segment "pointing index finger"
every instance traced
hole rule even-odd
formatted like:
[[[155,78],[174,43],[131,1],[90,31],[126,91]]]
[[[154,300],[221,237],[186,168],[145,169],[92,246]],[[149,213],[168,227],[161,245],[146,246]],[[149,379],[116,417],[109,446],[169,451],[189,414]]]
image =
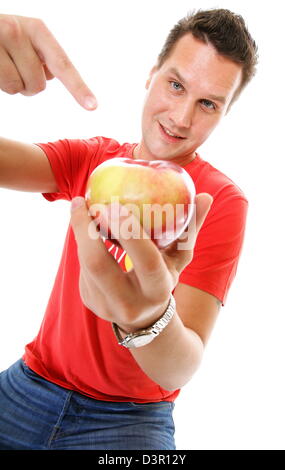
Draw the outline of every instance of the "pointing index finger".
[[[40,57],[52,75],[59,79],[79,104],[88,110],[94,110],[97,106],[97,102],[95,97],[84,81],[64,50],[60,45],[56,39],[43,22],[39,21],[31,36],[31,40]]]

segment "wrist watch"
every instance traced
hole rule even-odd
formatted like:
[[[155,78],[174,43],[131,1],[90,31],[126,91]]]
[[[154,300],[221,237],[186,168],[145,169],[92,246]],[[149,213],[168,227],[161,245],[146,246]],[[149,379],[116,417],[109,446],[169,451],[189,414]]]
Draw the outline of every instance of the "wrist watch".
[[[163,315],[151,326],[145,329],[142,329],[135,332],[130,333],[129,332],[125,338],[121,336],[118,325],[116,323],[112,323],[113,330],[117,339],[119,344],[127,348],[135,348],[143,346],[149,344],[155,338],[159,335],[168,324],[173,316],[176,310],[176,305],[175,300],[172,294],[170,294],[170,300],[167,308]]]

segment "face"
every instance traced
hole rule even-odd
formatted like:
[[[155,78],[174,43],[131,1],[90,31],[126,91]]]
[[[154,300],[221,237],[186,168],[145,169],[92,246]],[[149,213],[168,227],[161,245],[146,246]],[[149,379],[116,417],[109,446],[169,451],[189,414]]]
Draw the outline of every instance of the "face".
[[[182,37],[176,44],[170,56],[159,69],[155,66],[152,70],[146,84],[147,91],[142,116],[142,140],[135,150],[134,157],[149,160],[169,160],[184,166],[194,158],[196,149],[206,140],[222,118],[226,113],[232,98],[240,83],[242,71],[240,66],[218,54],[212,45],[205,44],[197,40],[189,33]]]

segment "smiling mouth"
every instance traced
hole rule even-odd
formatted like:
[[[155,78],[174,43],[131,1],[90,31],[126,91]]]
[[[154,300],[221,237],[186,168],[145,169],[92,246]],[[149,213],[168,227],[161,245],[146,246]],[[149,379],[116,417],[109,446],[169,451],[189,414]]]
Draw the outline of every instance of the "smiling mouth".
[[[186,138],[184,137],[178,136],[176,135],[166,128],[159,123],[161,129],[165,136],[166,136],[175,141],[176,139],[176,141],[178,140],[182,140]]]

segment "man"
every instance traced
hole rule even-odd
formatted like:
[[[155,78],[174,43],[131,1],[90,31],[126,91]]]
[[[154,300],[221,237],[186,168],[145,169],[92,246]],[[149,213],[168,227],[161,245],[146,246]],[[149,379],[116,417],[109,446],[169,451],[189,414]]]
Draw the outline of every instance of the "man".
[[[0,185],[9,188],[42,192],[45,198],[51,201],[62,199],[72,200],[71,220],[59,269],[39,334],[26,348],[23,358],[1,374],[0,389],[1,416],[0,421],[0,449],[175,449],[172,408],[180,389],[189,381],[200,364],[205,346],[234,277],[243,241],[248,200],[232,181],[201,158],[196,151],[212,132],[254,74],[256,62],[256,46],[240,17],[226,10],[209,10],[187,16],[172,29],[146,83],[147,93],[142,116],[142,137],[139,143],[121,145],[114,140],[99,136],[86,140],[62,140],[52,143],[29,145],[0,139]],[[89,227],[92,221],[83,198],[88,178],[95,167],[108,159],[122,156],[136,159],[172,161],[180,165],[191,175],[197,189],[195,247],[190,243],[187,250],[179,250],[177,242],[160,251],[149,238],[125,239],[118,233],[121,249],[98,237],[90,237]],[[5,92],[32,95],[45,88],[45,80],[57,76],[80,103],[88,109],[95,109],[94,97],[42,21],[1,15],[1,40],[2,44],[0,85]],[[117,207],[116,217],[121,224],[129,215]],[[157,337],[152,335],[151,328],[162,317]],[[108,217],[113,208],[109,207],[101,217]],[[139,225],[134,217],[131,223]]]

